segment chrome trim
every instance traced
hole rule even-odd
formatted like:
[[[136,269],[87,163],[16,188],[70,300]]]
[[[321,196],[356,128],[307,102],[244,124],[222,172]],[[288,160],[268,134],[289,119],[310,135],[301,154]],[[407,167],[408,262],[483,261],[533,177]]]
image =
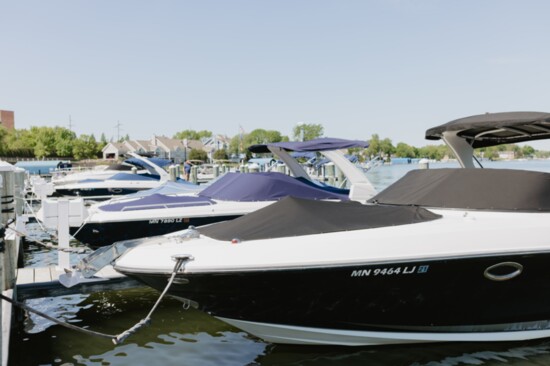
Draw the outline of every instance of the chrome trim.
[[[519,263],[515,262],[503,262],[496,264],[489,267],[484,271],[484,276],[488,279],[494,281],[504,281],[512,279],[518,276],[522,273],[523,269],[523,265]],[[509,273],[500,275],[491,273],[490,271],[502,267],[510,267],[515,270]]]

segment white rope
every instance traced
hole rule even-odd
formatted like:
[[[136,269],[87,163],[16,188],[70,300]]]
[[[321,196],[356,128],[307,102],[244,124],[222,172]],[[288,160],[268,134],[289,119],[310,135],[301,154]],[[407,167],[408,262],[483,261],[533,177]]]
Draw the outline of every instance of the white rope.
[[[126,331],[118,335],[113,341],[115,344],[119,344],[125,341],[130,335],[134,334],[141,328],[146,325],[150,325],[152,315],[171,286],[177,274],[185,261],[189,260],[189,257],[181,257],[176,259],[176,263],[173,270],[172,274],[164,290],[161,294],[157,301],[146,317],[139,322],[135,325]]]

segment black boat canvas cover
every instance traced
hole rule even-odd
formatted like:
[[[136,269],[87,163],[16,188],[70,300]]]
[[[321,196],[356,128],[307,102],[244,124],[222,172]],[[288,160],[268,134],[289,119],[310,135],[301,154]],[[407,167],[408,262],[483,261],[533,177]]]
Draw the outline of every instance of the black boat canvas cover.
[[[419,206],[434,208],[451,208],[508,211],[518,211],[531,212],[550,211],[550,173],[521,170],[503,169],[457,169],[413,170],[371,199],[370,203]]]
[[[443,132],[450,131],[460,131],[457,135],[465,139],[474,148],[480,148],[484,147],[550,138],[550,113],[538,112],[505,112],[501,113],[490,113],[462,118],[447,123],[427,130],[426,133],[426,139],[433,140],[441,139]]]
[[[296,236],[366,229],[417,223],[438,219],[440,216],[420,207],[408,207],[364,205],[353,201],[342,202],[320,201],[309,200],[292,197],[288,197],[276,203],[234,220],[209,225],[198,229],[201,234],[218,240],[229,241],[234,239],[245,240],[253,240]]]

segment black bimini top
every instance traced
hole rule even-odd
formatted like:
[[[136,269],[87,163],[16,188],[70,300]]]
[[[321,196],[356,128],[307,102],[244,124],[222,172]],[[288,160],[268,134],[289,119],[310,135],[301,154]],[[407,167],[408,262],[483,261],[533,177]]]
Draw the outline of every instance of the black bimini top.
[[[430,129],[426,130],[426,139],[433,140],[437,140],[441,138],[443,133],[447,131],[460,131],[457,135],[465,139],[474,148],[479,148],[491,146],[550,138],[550,113],[538,112],[505,112],[501,113],[490,113],[458,119]]]
[[[454,169],[415,170],[408,173],[402,178],[371,199],[370,203],[394,205],[422,206],[432,208],[448,208],[531,212],[550,211],[550,173],[521,170],[503,169],[469,169],[460,168]]]
[[[384,227],[425,222],[440,218],[440,216],[422,208],[416,207],[407,207],[363,205],[357,202],[338,202],[311,200],[288,197],[276,203],[234,220],[209,225],[198,229],[201,234],[218,240],[230,241],[234,239],[245,240],[253,240],[307,235]]]

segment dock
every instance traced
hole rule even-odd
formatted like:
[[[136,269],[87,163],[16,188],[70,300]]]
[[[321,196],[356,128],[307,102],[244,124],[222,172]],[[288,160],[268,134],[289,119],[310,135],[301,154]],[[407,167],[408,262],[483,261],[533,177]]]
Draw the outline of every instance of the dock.
[[[21,301],[36,298],[61,296],[79,294],[87,294],[105,291],[121,290],[145,286],[136,280],[127,277],[115,271],[111,266],[107,266],[97,273],[95,277],[84,282],[69,288],[62,285],[59,281],[59,276],[66,272],[58,267],[53,265],[46,267],[40,267],[22,268],[18,269],[16,284],[17,301]]]

